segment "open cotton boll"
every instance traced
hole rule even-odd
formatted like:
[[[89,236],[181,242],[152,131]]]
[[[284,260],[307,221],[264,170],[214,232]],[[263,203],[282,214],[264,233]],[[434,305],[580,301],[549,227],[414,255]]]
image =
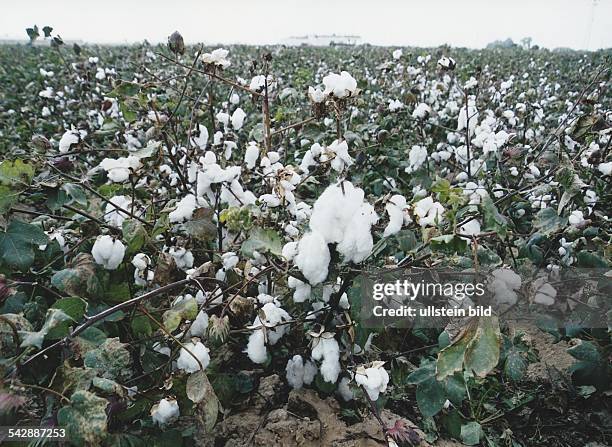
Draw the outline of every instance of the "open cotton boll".
[[[298,251],[298,242],[293,241],[285,244],[282,249],[282,255],[286,260],[291,261],[297,255]]]
[[[336,140],[325,149],[326,155],[329,158],[333,158],[330,165],[334,170],[338,172],[342,172],[346,167],[352,166],[354,162],[352,158],[348,152],[348,144],[345,140],[341,141]]]
[[[296,303],[300,303],[306,301],[310,297],[311,293],[311,287],[308,283],[304,283],[304,282],[292,276],[290,276],[287,281],[289,288],[295,289],[293,296],[293,301]]]
[[[342,241],[347,227],[352,224],[351,219],[359,210],[363,202],[365,194],[362,189],[354,187],[351,182],[345,181],[340,184],[328,186],[315,202],[310,219],[310,228],[321,235],[327,243],[338,243]]]
[[[312,362],[308,361],[304,362],[300,355],[295,355],[293,358],[288,360],[286,367],[286,377],[289,384],[293,389],[301,389],[304,384],[309,385],[311,384],[317,372],[317,368]]]
[[[389,380],[389,375],[383,366],[384,362],[374,362],[373,367],[366,367],[362,366],[358,367],[354,377],[357,384],[362,385],[368,394],[369,398],[373,401],[377,400],[380,394],[386,390]]]
[[[427,118],[431,113],[431,109],[427,104],[423,103],[419,103],[415,108],[413,111],[412,116],[413,118],[422,120]]]
[[[228,253],[224,253],[221,257],[224,269],[228,270],[233,268],[238,264],[239,260],[239,259],[235,252],[226,252]]]
[[[331,257],[329,249],[325,240],[321,234],[313,231],[304,235],[301,239],[298,244],[297,254],[294,258],[294,262],[311,285],[315,285],[321,283],[326,279],[328,272],[328,268]]]
[[[206,206],[207,204],[205,200],[201,198],[196,198],[196,196],[192,194],[188,194],[188,195],[184,197],[176,204],[176,208],[168,215],[170,222],[175,223],[180,223],[191,219],[194,211],[198,208]]]
[[[612,160],[611,162],[601,163],[598,166],[598,170],[605,176],[610,176],[612,173]]]
[[[127,211],[131,211],[131,206],[132,202],[131,198],[123,195],[119,195],[111,198],[105,208],[104,220],[110,225],[116,227],[121,227],[124,220],[130,216],[119,209],[120,208]]]
[[[378,221],[378,217],[374,210],[374,207],[368,203],[363,203],[358,211],[353,215],[351,224],[347,226],[342,240],[336,247],[338,251],[343,257],[345,262],[350,262],[359,263],[366,259],[370,254],[373,248],[373,240],[370,227]]]
[[[139,158],[135,156],[129,156],[127,157],[121,157],[117,159],[106,158],[101,162],[99,166],[106,171],[109,180],[116,183],[121,183],[127,181],[131,173],[143,166]]]
[[[97,237],[92,249],[91,253],[96,263],[103,266],[106,270],[116,270],[123,260],[125,252],[125,245],[119,240],[117,240],[108,235],[102,235]]]
[[[568,219],[568,220],[570,224],[576,227],[581,227],[585,222],[584,215],[582,211],[578,210],[574,210],[570,215]]]
[[[196,318],[191,325],[189,329],[189,336],[200,337],[204,336],[208,327],[209,319],[208,314],[201,310],[200,310]]]
[[[324,333],[320,338],[315,339],[311,354],[313,359],[318,361],[322,361],[320,368],[321,375],[326,382],[334,383],[336,382],[341,369],[339,358],[339,347],[338,343],[332,334]]]
[[[540,305],[550,306],[554,304],[557,293],[556,289],[549,283],[545,282],[537,287],[534,297],[533,302]]]
[[[405,172],[409,173],[413,172],[423,165],[427,158],[428,154],[427,149],[423,146],[417,145],[413,145],[409,153],[409,166],[405,170]]]
[[[188,373],[193,373],[199,371],[203,368],[206,369],[210,362],[209,350],[199,341],[195,343],[191,342],[186,344],[181,348],[179,357],[177,361],[177,368]],[[197,357],[197,360],[193,357]]]
[[[392,56],[394,60],[398,60],[402,57],[403,53],[403,50],[401,49],[397,49],[392,52]]]
[[[476,219],[472,219],[459,227],[459,231],[462,235],[473,236],[480,234],[481,228],[480,222]],[[472,241],[471,238],[462,237],[464,239]]]
[[[207,64],[211,64],[223,68],[225,68],[231,65],[231,62],[227,58],[229,51],[222,48],[214,49],[211,53],[204,53],[202,56],[202,62]]]
[[[247,148],[245,152],[245,162],[248,170],[250,170],[254,168],[259,157],[260,148],[255,143],[251,142]]]
[[[459,112],[458,118],[457,131],[459,131],[468,128],[468,120],[469,122],[469,134],[473,135],[475,130],[478,123],[478,112],[476,108],[473,104],[473,102],[469,102],[468,107],[462,107]]]
[[[337,98],[341,99],[355,94],[357,90],[357,82],[347,71],[342,71],[339,75],[335,73],[331,73],[323,78],[323,83],[325,87],[324,93],[327,95],[333,94]]]
[[[406,211],[407,209],[407,202],[405,197],[401,195],[394,195],[389,200],[385,207],[385,209],[389,217],[389,222],[383,233],[383,237],[387,237],[400,231],[404,223],[409,223],[411,220]]]
[[[261,313],[255,319],[252,326],[255,329],[249,337],[247,345],[246,351],[252,362],[260,364],[265,362],[267,358],[266,337],[267,335],[267,342],[271,345],[276,344],[289,329],[289,324],[279,325],[280,323],[291,320],[291,316],[283,309],[277,306],[277,302],[267,302],[261,309],[265,318],[263,322],[260,318]],[[266,326],[266,333],[261,329],[255,328]]]
[[[198,148],[204,150],[208,144],[209,134],[208,130],[204,125],[199,124],[196,133],[192,134],[193,135],[191,139],[192,144]]]
[[[322,103],[325,99],[325,93],[317,87],[316,89],[311,86],[308,89],[308,96],[310,100],[314,103]]]
[[[177,267],[181,270],[185,270],[189,269],[193,267],[194,259],[192,252],[182,247],[170,247],[169,253],[174,259]]]
[[[350,384],[350,379],[347,377],[343,377],[340,381],[338,387],[338,392],[344,401],[346,402],[350,401],[354,399],[354,394],[349,384]]]
[[[422,227],[435,225],[444,221],[445,208],[438,202],[434,202],[433,198],[429,196],[417,202],[414,207],[414,211],[418,218],[419,223]]]
[[[488,284],[487,288],[494,293],[494,300],[499,303],[502,304],[514,305],[518,299],[517,290],[521,288],[522,281],[519,275],[509,269],[501,268],[495,270],[491,273],[492,277]]]
[[[69,130],[64,133],[60,139],[59,144],[59,153],[65,153],[69,152],[72,146],[77,144],[81,142],[83,138],[87,135],[87,132],[83,130]]]
[[[236,130],[237,130],[241,129],[244,123],[245,117],[246,119],[246,114],[243,110],[243,109],[239,107],[233,113],[231,117],[231,119],[232,127]]]
[[[179,406],[176,399],[170,398],[164,398],[157,404],[152,407],[151,412],[151,416],[154,423],[163,426],[168,424],[176,420],[180,415],[180,411]]]

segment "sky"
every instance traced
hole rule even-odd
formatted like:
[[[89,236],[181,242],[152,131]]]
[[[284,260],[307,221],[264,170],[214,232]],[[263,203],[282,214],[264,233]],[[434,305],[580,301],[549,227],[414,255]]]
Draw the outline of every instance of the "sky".
[[[125,43],[142,41],[165,42],[168,35],[177,29],[184,37],[186,42],[212,44],[223,43],[274,44],[294,35],[317,34],[357,34],[366,42],[377,45],[400,46],[435,46],[443,44],[479,48],[494,40],[510,37],[516,42],[529,35],[535,44],[548,48],[563,47],[592,50],[612,47],[612,0],[305,0],[41,0],[2,0],[0,4],[0,39],[27,39],[24,28],[37,24],[40,28],[48,24],[65,40],[77,40],[93,43]]]

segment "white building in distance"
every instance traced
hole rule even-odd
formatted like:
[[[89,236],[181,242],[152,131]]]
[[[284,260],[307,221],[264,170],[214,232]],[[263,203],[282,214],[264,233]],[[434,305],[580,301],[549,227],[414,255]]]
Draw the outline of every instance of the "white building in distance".
[[[345,45],[358,45],[362,43],[361,36],[353,35],[338,35],[334,34],[328,35],[318,35],[292,36],[284,40],[282,43],[290,46],[322,46]]]

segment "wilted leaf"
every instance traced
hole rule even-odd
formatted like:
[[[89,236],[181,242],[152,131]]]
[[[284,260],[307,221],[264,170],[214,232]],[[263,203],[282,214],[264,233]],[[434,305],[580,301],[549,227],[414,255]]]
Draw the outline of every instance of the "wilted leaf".
[[[191,236],[199,240],[206,241],[215,238],[217,234],[217,228],[213,220],[214,210],[209,208],[199,208],[194,211],[192,219],[184,224],[185,231]]]
[[[128,378],[131,374],[131,370],[129,368],[131,364],[131,357],[129,352],[125,347],[126,345],[120,342],[118,338],[108,338],[97,348],[87,352],[84,356],[84,365],[97,371],[102,378],[114,379]]]
[[[501,337],[498,319],[495,317],[480,317],[478,321],[478,327],[474,336],[467,347],[465,353],[465,369],[472,372],[480,377],[486,376],[497,364],[499,360],[500,352]]]
[[[242,245],[241,250],[244,255],[248,257],[253,257],[253,252],[257,251],[262,254],[268,252],[278,256],[280,256],[282,251],[282,242],[280,237],[277,232],[271,229],[257,228],[250,230],[249,237]]]
[[[22,339],[21,347],[35,346],[41,348],[44,340],[47,335],[53,331],[54,331],[57,338],[67,335],[69,325],[75,321],[60,309],[51,308],[47,312],[45,322],[40,330],[36,332],[30,332],[26,331],[20,332]]]
[[[57,414],[58,424],[66,428],[68,439],[76,445],[100,445],[103,440],[107,435],[107,420],[106,409],[108,401],[95,395],[87,391],[79,390],[72,395],[70,405],[60,409]]]
[[[533,226],[538,229],[541,234],[548,236],[560,230],[563,226],[567,224],[567,218],[558,216],[556,211],[552,208],[548,207],[541,210],[537,213],[533,222]]]
[[[69,294],[78,296],[95,297],[101,293],[101,286],[96,273],[95,263],[91,254],[79,253],[72,262],[70,267],[59,271],[54,274],[51,279],[51,284],[59,290]]]
[[[186,297],[163,314],[163,323],[166,329],[170,332],[174,331],[180,324],[184,320],[192,320],[197,317],[198,309],[197,302],[194,297]]]

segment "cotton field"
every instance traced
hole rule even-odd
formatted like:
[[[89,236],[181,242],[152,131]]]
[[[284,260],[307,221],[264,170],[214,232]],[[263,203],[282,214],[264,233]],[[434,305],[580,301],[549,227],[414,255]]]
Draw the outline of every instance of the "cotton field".
[[[610,210],[612,97],[610,93],[611,51],[588,52],[514,48],[481,50],[369,46],[295,47],[186,45],[180,31],[170,34],[167,43],[106,46],[67,44],[52,30],[44,30],[49,45],[0,45],[0,342],[2,379],[0,409],[5,424],[64,428],[70,446],[201,445],[379,445],[596,446],[609,444],[610,329]],[[492,272],[486,287],[487,299],[506,309],[495,316],[447,320],[441,325],[365,324],[366,273],[410,270]],[[599,280],[588,279],[572,299],[558,274],[604,270]],[[532,322],[504,318],[506,310],[538,311]],[[597,327],[582,320],[553,320],[559,313],[599,318]],[[455,293],[443,306],[458,307]]]

